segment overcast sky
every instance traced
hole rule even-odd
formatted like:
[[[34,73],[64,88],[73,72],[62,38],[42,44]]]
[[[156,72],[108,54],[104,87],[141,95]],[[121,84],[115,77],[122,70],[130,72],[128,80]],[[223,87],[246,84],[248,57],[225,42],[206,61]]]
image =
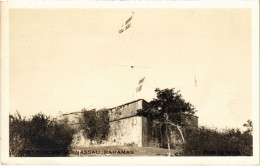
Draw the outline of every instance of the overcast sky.
[[[66,112],[79,111],[83,108],[108,108],[123,104],[131,101],[131,72],[130,67],[121,67],[117,65],[132,65],[145,66],[150,68],[134,68],[133,82],[135,88],[141,78],[145,77],[143,88],[140,93],[135,94],[134,99],[142,98],[149,102],[155,96],[154,88],[174,88],[180,90],[185,100],[190,102],[198,109],[199,125],[215,126],[220,128],[231,127],[241,127],[248,119],[252,119],[252,68],[251,62],[252,58],[251,45],[251,14],[249,9],[10,9],[10,112],[14,113],[16,109],[22,114],[28,116],[41,112],[51,115],[57,115],[59,111]],[[131,15],[135,11],[132,27],[120,35],[118,31],[121,26]],[[195,83],[195,76],[197,81],[197,87]]]

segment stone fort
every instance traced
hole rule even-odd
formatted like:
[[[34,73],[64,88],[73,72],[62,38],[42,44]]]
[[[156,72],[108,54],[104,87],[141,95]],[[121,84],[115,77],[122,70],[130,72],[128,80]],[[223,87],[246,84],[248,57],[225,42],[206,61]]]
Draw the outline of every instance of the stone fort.
[[[98,144],[85,138],[83,135],[83,130],[80,130],[75,134],[72,145],[74,147],[102,146],[129,146],[127,145],[142,147],[155,147],[159,148],[168,143],[166,139],[160,139],[154,136],[151,126],[152,122],[145,117],[137,116],[137,110],[147,108],[149,104],[144,99],[139,99],[125,104],[123,104],[113,108],[108,109],[110,124],[110,129],[108,139],[100,144]],[[63,120],[64,118],[69,124],[74,126],[78,126],[83,123],[82,118],[83,110],[78,112],[74,112],[61,115]],[[191,127],[196,128],[198,127],[198,117],[191,115],[182,115],[182,123]],[[181,141],[178,133],[174,133],[176,134],[175,140],[180,142]]]

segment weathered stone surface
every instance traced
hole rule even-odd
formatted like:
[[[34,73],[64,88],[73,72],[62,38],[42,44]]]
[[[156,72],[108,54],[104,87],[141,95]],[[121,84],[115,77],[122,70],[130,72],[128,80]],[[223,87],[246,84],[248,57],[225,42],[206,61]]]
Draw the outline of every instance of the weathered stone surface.
[[[116,121],[110,122],[110,130],[109,134],[108,139],[99,144],[95,141],[91,142],[83,136],[83,131],[81,130],[75,135],[72,146],[74,147],[79,146],[103,146],[124,145],[139,146],[141,147],[143,143],[142,140],[142,121],[143,117],[139,117],[135,116],[136,117],[127,118]]]
[[[153,122],[144,117],[136,116],[137,110],[148,108],[148,104],[144,99],[140,99],[135,101],[128,103],[109,109],[110,129],[108,139],[99,144],[97,142],[86,139],[83,135],[83,130],[80,130],[80,125],[84,123],[82,117],[83,112],[75,112],[67,114],[63,114],[62,118],[66,120],[70,124],[78,128],[79,130],[75,135],[73,140],[72,147],[77,147],[100,146],[127,146],[150,147],[167,147],[167,140],[164,132],[160,134],[162,134],[159,141],[159,137],[154,133],[159,131],[152,130]],[[188,126],[194,127],[198,127],[198,116],[184,115],[182,117],[182,124]],[[172,139],[171,144],[177,147],[181,146],[182,142],[179,131],[175,128],[170,134]]]
[[[124,118],[135,116],[136,116],[138,110],[141,109],[145,109],[148,105],[148,104],[145,100],[141,99],[128,103],[122,105],[109,109],[109,113],[110,121],[114,121],[117,120]]]

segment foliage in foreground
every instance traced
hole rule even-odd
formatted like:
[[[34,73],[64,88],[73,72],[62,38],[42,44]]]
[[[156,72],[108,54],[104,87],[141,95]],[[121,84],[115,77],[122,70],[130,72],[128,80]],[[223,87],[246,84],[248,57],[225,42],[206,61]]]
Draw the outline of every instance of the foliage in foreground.
[[[29,119],[23,117],[22,118],[18,111],[15,115],[9,115],[9,148],[10,156],[20,157],[41,156],[64,156],[68,154],[75,130],[68,125],[68,124],[45,115],[41,113],[36,114]]]
[[[186,142],[184,145],[183,155],[186,156],[252,156],[253,154],[253,144],[252,131],[253,130],[249,129],[246,131],[242,132],[238,129],[227,129],[220,131],[216,129],[212,129],[204,127],[200,127],[198,130],[190,129],[186,129],[184,133],[185,133]]]

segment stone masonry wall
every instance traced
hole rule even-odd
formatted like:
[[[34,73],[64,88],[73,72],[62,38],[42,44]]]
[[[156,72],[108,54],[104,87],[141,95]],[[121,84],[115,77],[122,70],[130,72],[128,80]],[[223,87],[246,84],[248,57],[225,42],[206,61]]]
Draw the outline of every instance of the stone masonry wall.
[[[126,145],[137,146],[141,147],[143,143],[142,140],[142,121],[143,117],[139,117],[135,116],[136,117],[126,118],[121,120],[110,122],[110,130],[109,135],[107,140],[102,142],[101,144],[97,144],[95,141],[91,142],[83,136],[83,130],[80,130],[74,137],[72,145],[73,147],[100,146],[124,146]]]
[[[67,114],[63,114],[62,119],[66,120],[68,124],[72,125],[78,128],[79,131],[75,134],[72,145],[74,147],[102,146],[123,146],[128,145],[144,147],[167,147],[167,142],[166,137],[163,132],[162,135],[164,135],[160,139],[154,135],[152,128],[153,125],[151,121],[144,117],[136,116],[137,110],[147,108],[148,104],[145,100],[140,99],[135,101],[116,107],[109,109],[110,127],[109,135],[107,140],[102,142],[102,144],[97,144],[95,141],[91,142],[83,136],[83,130],[80,130],[80,125],[84,123],[82,117],[83,112],[75,112]],[[198,127],[198,116],[182,115],[182,124],[194,127]],[[172,131],[173,145],[181,144],[180,132],[176,131]]]
[[[128,117],[135,116],[137,112],[140,109],[144,109],[146,105],[147,107],[147,102],[141,99],[139,100],[135,100],[137,101],[132,102],[119,106],[109,109],[109,115],[110,121],[113,121]]]

